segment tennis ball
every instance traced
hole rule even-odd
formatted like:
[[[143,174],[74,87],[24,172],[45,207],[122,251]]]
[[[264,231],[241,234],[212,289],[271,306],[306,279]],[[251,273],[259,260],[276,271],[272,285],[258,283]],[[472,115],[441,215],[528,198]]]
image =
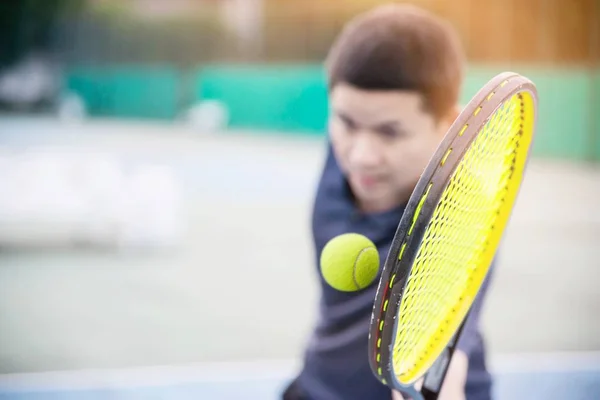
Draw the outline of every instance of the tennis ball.
[[[333,238],[326,244],[321,254],[320,260],[321,272],[324,279],[328,284],[337,290],[347,292],[357,291],[365,288],[371,284],[377,275],[379,267],[379,254],[374,244],[367,237],[354,233],[346,233]]]

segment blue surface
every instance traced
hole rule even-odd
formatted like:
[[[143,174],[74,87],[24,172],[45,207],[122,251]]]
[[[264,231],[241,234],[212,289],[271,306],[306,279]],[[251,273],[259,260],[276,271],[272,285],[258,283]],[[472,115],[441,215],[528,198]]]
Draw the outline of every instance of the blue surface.
[[[187,383],[159,386],[121,388],[117,389],[63,390],[33,391],[22,390],[10,392],[0,392],[0,400],[89,400],[122,399],[130,400],[147,399],[201,399],[238,400],[242,399],[253,400],[263,400],[276,399],[285,382],[269,380],[262,381],[240,382],[209,382]]]
[[[594,371],[575,371],[553,372],[536,372],[524,374],[506,374],[498,377],[496,381],[495,388],[496,396],[498,400],[550,400],[554,399],[567,400],[591,400],[600,399],[600,370]]]
[[[279,382],[263,381],[247,383],[196,383],[151,387],[141,387],[122,389],[103,389],[89,390],[55,391],[25,392],[0,394],[0,400],[90,400],[123,399],[131,400],[146,399],[206,399],[229,400],[251,399],[262,400],[276,399],[281,387]]]
[[[270,379],[265,380],[212,382],[208,381],[136,387],[129,387],[105,389],[101,388],[84,390],[34,390],[20,389],[0,391],[0,400],[93,400],[116,399],[130,400],[147,399],[170,399],[265,400],[276,400],[286,381]],[[550,400],[555,399],[566,400],[589,400],[600,399],[600,367],[596,370],[551,372],[505,373],[496,376],[495,391],[497,400]]]

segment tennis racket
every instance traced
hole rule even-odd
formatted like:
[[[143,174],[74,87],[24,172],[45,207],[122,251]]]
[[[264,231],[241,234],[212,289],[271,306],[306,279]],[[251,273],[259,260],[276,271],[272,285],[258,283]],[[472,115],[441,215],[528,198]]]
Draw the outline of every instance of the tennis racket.
[[[438,398],[451,359],[461,334],[464,322],[492,263],[511,213],[522,179],[530,151],[537,117],[537,90],[532,82],[519,74],[507,72],[494,77],[475,95],[451,127],[416,185],[400,222],[384,265],[375,300],[369,335],[369,357],[372,370],[381,382],[415,400],[434,400]]]

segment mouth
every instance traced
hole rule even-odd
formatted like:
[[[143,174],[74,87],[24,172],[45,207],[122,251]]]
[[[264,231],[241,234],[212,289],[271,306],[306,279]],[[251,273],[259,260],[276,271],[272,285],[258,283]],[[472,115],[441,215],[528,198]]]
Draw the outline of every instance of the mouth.
[[[361,186],[362,187],[366,188],[370,188],[374,187],[378,184],[383,181],[383,177],[379,176],[371,175],[355,174],[353,177],[354,182]]]

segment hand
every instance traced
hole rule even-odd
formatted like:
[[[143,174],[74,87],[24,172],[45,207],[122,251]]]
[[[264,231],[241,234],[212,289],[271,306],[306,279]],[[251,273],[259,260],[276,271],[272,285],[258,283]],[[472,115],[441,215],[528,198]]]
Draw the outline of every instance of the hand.
[[[468,367],[468,358],[466,354],[460,350],[456,350],[454,353],[440,393],[439,400],[466,400],[465,389]],[[392,400],[405,400],[399,392],[393,391]],[[422,384],[422,380],[416,384],[419,389]]]

